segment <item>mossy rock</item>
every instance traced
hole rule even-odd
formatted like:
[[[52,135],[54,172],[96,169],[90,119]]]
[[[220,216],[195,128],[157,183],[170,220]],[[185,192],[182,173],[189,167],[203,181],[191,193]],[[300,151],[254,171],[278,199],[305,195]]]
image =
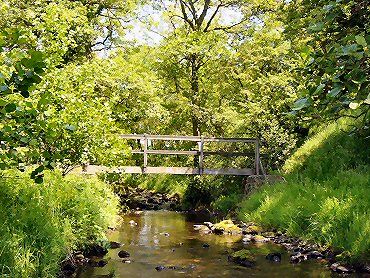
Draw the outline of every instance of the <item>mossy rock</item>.
[[[235,252],[227,258],[231,261],[238,264],[242,266],[249,267],[255,266],[256,262],[255,258],[251,253],[250,251],[245,249],[241,249],[241,250]]]
[[[269,239],[264,237],[265,236],[257,235],[255,236],[254,236],[252,240],[259,243],[261,242],[265,242],[269,241]]]
[[[250,225],[252,226],[248,226],[245,231],[247,233],[253,234],[257,234],[263,232],[263,231],[262,227],[255,225]]]
[[[266,237],[271,238],[275,237],[275,233],[273,232],[267,232],[263,233],[263,236]]]
[[[212,228],[215,231],[222,231],[225,233],[229,233],[234,234],[241,233],[242,229],[237,226],[230,220],[224,220],[214,225]]]

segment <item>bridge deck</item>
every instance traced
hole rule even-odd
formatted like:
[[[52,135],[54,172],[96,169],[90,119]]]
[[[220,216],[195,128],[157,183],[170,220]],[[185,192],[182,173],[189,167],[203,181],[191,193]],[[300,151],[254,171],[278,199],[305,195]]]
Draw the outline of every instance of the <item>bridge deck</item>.
[[[127,166],[111,168],[103,166],[88,165],[83,173],[86,174],[95,174],[105,172],[113,172],[125,174],[165,174],[188,175],[197,175],[201,174],[206,175],[230,175],[241,176],[239,175],[248,176],[254,174],[254,169],[245,168],[243,169],[231,169],[209,168],[203,168],[203,169],[187,167],[147,167],[144,171],[144,167],[134,166]]]

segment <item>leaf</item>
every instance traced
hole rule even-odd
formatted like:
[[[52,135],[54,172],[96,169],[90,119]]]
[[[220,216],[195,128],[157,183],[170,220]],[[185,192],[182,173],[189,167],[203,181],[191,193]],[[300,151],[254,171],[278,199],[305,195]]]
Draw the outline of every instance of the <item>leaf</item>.
[[[42,165],[40,165],[40,166],[36,168],[33,172],[38,173],[40,173],[46,168]]]
[[[31,139],[29,143],[29,145],[33,146],[37,144],[38,142],[38,140],[36,139]]]
[[[320,84],[316,89],[313,94],[316,95],[322,92],[322,91],[325,86],[325,84]]]
[[[321,31],[324,27],[325,24],[323,22],[319,22],[315,24],[314,24],[309,27],[309,29],[315,32]]]
[[[53,111],[50,109],[45,111],[44,110],[44,115],[48,117],[52,115]]]
[[[356,109],[361,105],[359,103],[351,102],[349,105],[350,108],[352,109]]]
[[[74,131],[78,128],[76,126],[72,125],[65,125],[65,127],[64,125],[65,129],[72,131]]]
[[[367,97],[368,98],[364,100],[364,104],[365,103],[370,105],[370,92]]]
[[[6,85],[1,85],[0,87],[0,91],[4,92],[4,91],[8,90],[8,86]]]
[[[37,176],[39,177],[35,178],[34,182],[35,180],[35,183],[39,184],[43,183],[43,177],[41,176]]]
[[[296,101],[293,106],[293,110],[300,110],[305,107],[310,106],[312,103],[312,99],[309,97],[304,97],[306,98],[301,98]]]
[[[30,51],[31,55],[32,62],[36,63],[35,64],[39,62],[43,62],[43,53],[39,51]]]
[[[342,88],[343,87],[338,86],[336,87],[334,87],[330,92],[329,90],[328,96],[330,97],[334,97],[336,96],[341,92]]]
[[[6,112],[10,113],[15,111],[16,109],[16,105],[14,103],[10,103],[6,105],[5,108]]]
[[[358,35],[354,37],[356,38],[355,39],[357,43],[358,44],[364,47],[368,46],[367,45],[366,39],[362,36]]]
[[[20,93],[24,98],[28,98],[30,95],[28,91],[26,90],[21,90]]]

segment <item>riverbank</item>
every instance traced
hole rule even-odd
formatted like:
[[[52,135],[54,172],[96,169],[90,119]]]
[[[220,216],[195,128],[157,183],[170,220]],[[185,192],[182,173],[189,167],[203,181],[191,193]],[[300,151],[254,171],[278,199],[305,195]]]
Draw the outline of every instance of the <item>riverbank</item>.
[[[104,245],[106,241],[105,229],[116,224],[118,212],[118,199],[107,185],[95,177],[86,177],[70,175],[64,177],[57,171],[46,171],[43,184],[37,184],[30,178],[29,173],[23,173],[13,170],[1,171],[0,180],[0,202],[2,206],[2,212],[0,216],[0,277],[20,278],[57,277],[61,270],[61,262],[70,257],[78,250],[84,250],[88,247]]]
[[[286,182],[270,185],[266,184],[253,192],[240,204],[239,218],[245,221],[254,221],[269,229],[277,229],[285,231],[289,235],[315,242],[320,246],[333,252],[336,261],[357,267],[368,266],[370,262],[370,193],[369,140],[366,134],[349,133],[351,128],[347,123],[336,123],[326,127],[312,137],[286,162],[284,167]]]

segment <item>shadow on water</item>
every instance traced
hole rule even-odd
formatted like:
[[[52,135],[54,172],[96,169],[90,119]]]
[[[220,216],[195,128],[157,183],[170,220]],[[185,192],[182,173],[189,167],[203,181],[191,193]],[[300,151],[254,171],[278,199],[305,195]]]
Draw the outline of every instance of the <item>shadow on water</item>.
[[[123,244],[122,248],[110,250],[105,257],[109,262],[104,268],[94,267],[87,267],[79,274],[78,278],[89,278],[114,273],[116,277],[237,277],[335,277],[339,277],[330,272],[325,266],[316,261],[307,261],[297,265],[289,264],[289,254],[281,247],[271,243],[246,245],[242,243],[241,236],[202,234],[193,229],[193,224],[198,224],[210,219],[201,219],[181,213],[169,211],[146,211],[138,215],[133,214],[124,216],[124,221],[121,227],[108,235],[109,240],[119,242]],[[252,268],[241,267],[227,260],[228,254],[243,247],[251,250],[256,257],[256,266]],[[282,262],[278,263],[269,262],[264,258],[270,252],[282,252]],[[119,250],[124,250],[130,253],[130,263],[124,263],[118,256]],[[167,267],[161,271],[156,270],[157,265]],[[136,224],[130,225],[132,219]]]

